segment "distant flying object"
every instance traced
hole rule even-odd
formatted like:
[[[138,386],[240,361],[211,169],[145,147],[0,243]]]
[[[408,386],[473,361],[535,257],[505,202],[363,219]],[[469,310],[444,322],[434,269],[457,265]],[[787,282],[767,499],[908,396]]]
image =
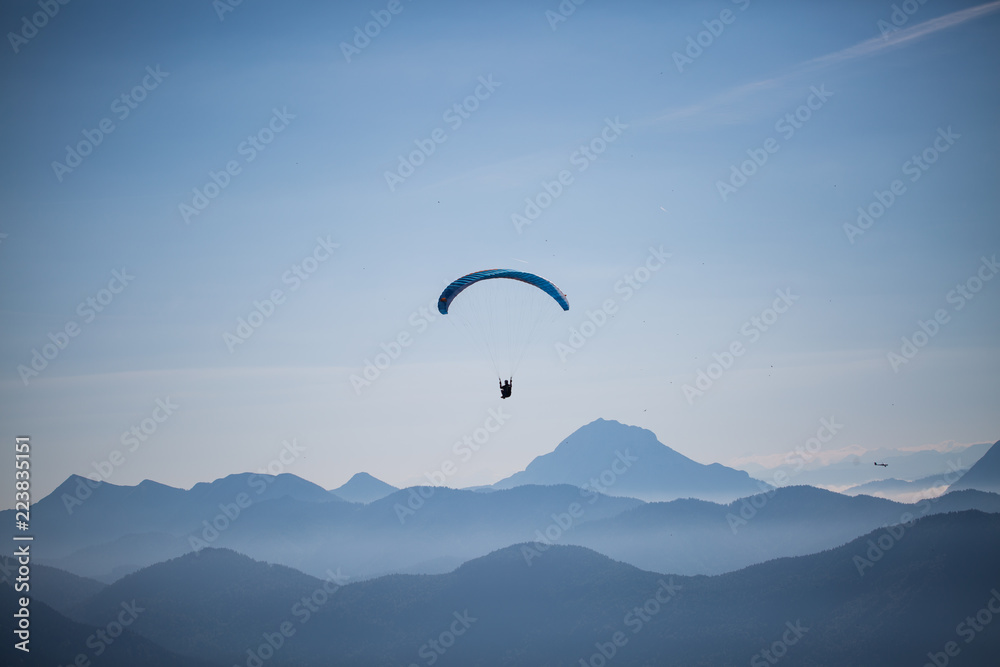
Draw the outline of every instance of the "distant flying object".
[[[889,465],[886,463],[880,463],[874,462],[875,467],[876,466],[886,467]]]
[[[511,396],[512,377],[533,335],[538,333],[544,323],[561,311],[569,311],[569,304],[566,295],[550,281],[531,273],[506,269],[493,269],[471,273],[459,278],[446,287],[438,299],[438,310],[443,316],[450,313],[453,300],[457,304],[453,312],[471,331],[474,337],[486,348],[500,382],[502,399]],[[503,375],[509,376],[506,386],[502,379]]]

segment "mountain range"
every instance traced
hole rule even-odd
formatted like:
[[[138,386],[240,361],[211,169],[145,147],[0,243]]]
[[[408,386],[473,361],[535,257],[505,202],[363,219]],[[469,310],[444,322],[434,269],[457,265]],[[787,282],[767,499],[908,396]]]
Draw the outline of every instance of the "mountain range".
[[[486,489],[396,488],[362,472],[331,492],[293,475],[235,474],[184,490],[149,481],[122,487],[74,476],[32,506],[32,613],[35,647],[30,660],[8,642],[0,652],[4,665],[60,664],[229,666],[340,665],[679,665],[774,664],[788,654],[784,664],[921,664],[978,665],[1000,652],[1000,633],[967,625],[1000,594],[995,564],[1000,553],[1000,476],[1000,444],[993,446],[944,494],[904,503],[867,494],[938,490],[963,471],[926,479],[860,485],[851,496],[807,485],[770,487],[731,467],[698,464],[659,442],[650,431],[599,419],[579,429],[522,471]],[[14,561],[0,557],[0,595],[9,614],[15,610]],[[0,526],[14,526],[13,511],[0,512]]]
[[[102,489],[122,498],[120,503],[100,497],[68,517],[60,504],[38,502],[32,516],[35,527],[50,538],[35,545],[37,561],[109,583],[142,567],[208,547],[226,547],[265,561],[287,565],[317,576],[334,563],[358,579],[390,573],[444,573],[468,560],[514,543],[530,540],[562,545],[581,545],[644,569],[685,574],[718,574],[772,558],[807,554],[841,544],[881,525],[898,522],[907,512],[916,517],[968,508],[1000,513],[1000,495],[969,490],[910,505],[863,495],[852,497],[810,487],[784,487],[723,505],[690,499],[658,503],[606,496],[567,485],[518,487],[489,493],[433,487],[413,487],[365,505],[332,500],[317,502],[289,496],[258,502],[242,509],[234,500],[223,504],[172,505],[118,488]],[[136,521],[147,512],[149,521]]]
[[[580,547],[515,544],[470,561],[444,575],[392,575],[355,583],[332,567],[319,579],[285,567],[258,562],[229,550],[211,548],[148,567],[71,603],[62,602],[63,614],[39,598],[39,628],[52,628],[53,642],[45,648],[50,665],[68,663],[87,648],[82,635],[120,615],[124,605],[140,611],[119,644],[137,664],[166,664],[167,648],[184,658],[171,664],[266,665],[479,665],[618,665],[771,665],[781,658],[794,665],[912,665],[947,658],[950,665],[988,665],[1000,652],[1000,634],[974,621],[1000,599],[995,564],[1000,558],[1000,516],[965,510],[880,528],[838,547],[812,555],[774,560],[723,575],[690,577],[641,570]],[[5,664],[21,664],[9,643],[1,649]],[[10,588],[2,586],[4,599],[10,605]],[[52,575],[52,570],[39,570],[38,578]],[[145,662],[140,650],[155,658]]]
[[[36,543],[36,561],[107,583],[144,567],[205,548],[222,547],[318,576],[334,563],[361,579],[392,573],[437,574],[511,544],[531,540],[550,544],[583,546],[643,569],[689,575],[724,573],[772,558],[803,555],[833,547],[908,514],[916,517],[969,509],[1000,513],[1000,495],[970,489],[907,505],[862,494],[851,497],[807,486],[755,489],[741,499],[723,504],[689,498],[654,503],[620,495],[630,482],[633,490],[660,493],[679,488],[677,478],[659,474],[671,460],[716,493],[731,493],[742,484],[758,484],[745,474],[724,467],[698,465],[658,442],[651,432],[600,419],[576,431],[551,453],[532,462],[521,477],[507,478],[487,493],[441,487],[411,487],[371,501],[391,487],[363,473],[336,490],[362,502],[351,502],[293,475],[235,474],[185,491],[147,480],[133,487],[97,483],[75,475],[32,507],[33,526],[47,538]],[[996,477],[992,452],[978,469],[985,484]],[[12,511],[0,512],[0,525],[13,526]],[[535,479],[547,485],[517,485],[518,480]],[[567,477],[581,485],[552,484]]]

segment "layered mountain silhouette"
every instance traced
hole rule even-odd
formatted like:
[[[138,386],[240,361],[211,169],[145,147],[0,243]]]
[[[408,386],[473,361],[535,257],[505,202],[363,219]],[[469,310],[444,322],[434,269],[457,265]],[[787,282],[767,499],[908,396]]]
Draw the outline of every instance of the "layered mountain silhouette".
[[[198,483],[188,491],[146,480],[135,486],[122,486],[72,475],[51,493],[33,505],[32,513],[44,522],[38,525],[46,531],[50,539],[45,541],[48,557],[57,557],[85,546],[102,543],[128,536],[153,531],[174,535],[183,534],[219,512],[220,507],[235,504],[239,508],[266,501],[287,498],[309,503],[334,502],[345,505],[342,500],[315,484],[291,474],[269,475],[244,473],[230,475],[210,483]]]
[[[600,419],[576,431],[549,454],[536,458],[526,470],[500,482],[490,493],[435,487],[411,487],[371,501],[390,486],[362,472],[338,490],[356,503],[293,475],[235,474],[185,491],[147,480],[135,486],[121,486],[73,476],[31,508],[33,526],[47,537],[35,545],[35,561],[108,584],[147,566],[209,547],[223,547],[318,576],[334,563],[358,579],[393,573],[437,574],[511,544],[532,540],[558,545],[580,545],[643,569],[687,575],[724,573],[773,558],[803,555],[834,547],[907,514],[917,517],[969,509],[1000,513],[1000,495],[976,490],[961,491],[908,505],[865,495],[851,497],[805,486],[763,489],[745,473],[721,466],[697,464],[658,442],[650,431]],[[746,487],[741,499],[723,504],[689,498],[647,503],[623,494],[633,492],[644,495],[729,496]],[[0,525],[13,529],[13,511],[0,512]],[[992,452],[981,469],[990,471]],[[548,484],[521,484],[535,478]]]
[[[70,515],[52,494],[33,506],[33,526],[49,537],[36,545],[36,561],[108,583],[143,567],[205,547],[225,546],[271,562],[281,563],[312,573],[322,573],[333,562],[359,576],[373,576],[393,572],[445,572],[468,560],[509,544],[532,539],[573,506],[581,506],[572,519],[573,526],[618,514],[643,503],[634,499],[603,496],[566,485],[550,487],[528,486],[488,494],[437,487],[412,487],[366,505],[327,500],[321,502],[286,496],[249,503],[239,484],[220,502],[191,502],[182,490],[171,489],[171,498],[146,499],[146,490],[163,486],[143,483],[135,487],[99,488],[103,495],[89,499]],[[0,521],[9,516],[6,526],[13,526],[13,512],[0,512]]]
[[[643,505],[615,517],[582,525],[562,542],[584,546],[644,569],[682,574],[719,574],[778,557],[806,555],[837,546],[882,525],[898,523],[908,516],[919,518],[931,515],[971,509],[1000,513],[1000,495],[969,491],[908,504],[867,496],[852,497],[807,486],[795,486],[782,488],[723,505],[694,500],[684,500]]]
[[[691,498],[727,502],[765,490],[771,487],[753,479],[745,472],[714,463],[709,465],[697,463],[660,442],[651,431],[612,420],[599,419],[578,429],[564,440],[550,453],[537,457],[523,470],[494,484],[493,488],[506,489],[525,484],[553,485],[566,484],[589,488],[611,495],[635,497],[647,501],[665,501],[681,498]]]
[[[995,564],[1000,553],[1000,494],[990,492],[998,478],[1000,447],[994,445],[947,494],[907,504],[865,494],[844,495],[808,486],[772,488],[726,466],[698,464],[660,443],[645,430],[601,419],[576,431],[552,451],[486,492],[438,487],[396,489],[363,472],[332,492],[293,475],[236,474],[185,491],[151,481],[125,487],[74,476],[32,507],[32,527],[45,538],[32,543],[32,617],[39,627],[30,662],[8,643],[0,653],[4,664],[73,664],[81,655],[97,664],[274,665],[608,665],[773,664],[827,664],[882,665],[934,663],[952,641],[948,665],[982,664],[1000,652],[1000,634],[984,628],[967,641],[961,626],[1000,594]],[[942,486],[943,477],[860,487],[870,493]],[[2,605],[13,610],[13,561],[0,557]],[[125,611],[142,609],[107,646],[94,639]],[[14,526],[13,511],[0,512],[0,525]]]
[[[561,545],[581,545],[644,569],[681,574],[718,574],[777,557],[803,555],[836,546],[909,513],[916,517],[968,508],[1000,513],[1000,495],[976,491],[963,491],[909,505],[863,495],[852,497],[810,487],[783,487],[723,505],[690,499],[648,504],[635,499],[606,496],[567,485],[529,486],[483,493],[439,487],[412,487],[365,505],[335,501],[313,502],[287,496],[240,507],[232,502],[213,505],[166,504],[148,508],[150,521],[137,521],[143,510],[135,495],[122,494],[129,507],[106,506],[106,515],[128,524],[136,532],[95,544],[91,536],[107,531],[102,514],[80,512],[67,536],[49,528],[66,524],[65,508],[40,501],[33,512],[33,523],[51,537],[37,544],[36,561],[109,583],[137,569],[207,547],[227,547],[259,559],[283,564],[317,576],[333,563],[359,579],[391,573],[444,573],[471,559],[514,543],[532,540]]]
[[[996,493],[1000,493],[1000,441],[997,441],[973,466],[957,481],[949,487],[949,491],[973,489]]]
[[[387,496],[399,489],[380,480],[365,472],[360,472],[352,476],[350,480],[343,485],[330,492],[349,502],[362,503],[369,503]]]
[[[71,614],[78,623],[102,624],[126,599],[145,609],[129,630],[182,655],[228,665],[245,663],[265,650],[269,666],[419,664],[491,666],[609,664],[621,665],[772,664],[765,655],[784,657],[785,664],[920,665],[954,641],[950,665],[990,664],[1000,652],[1000,634],[987,627],[969,637],[967,621],[999,596],[995,564],[1000,558],[1000,516],[967,511],[926,517],[913,523],[881,528],[837,548],[813,555],[775,560],[717,577],[687,577],[646,572],[582,548],[525,543],[498,550],[443,575],[398,575],[347,584],[344,573],[331,569],[324,580],[255,561],[231,551],[210,549],[155,565],[123,578],[75,606]]]

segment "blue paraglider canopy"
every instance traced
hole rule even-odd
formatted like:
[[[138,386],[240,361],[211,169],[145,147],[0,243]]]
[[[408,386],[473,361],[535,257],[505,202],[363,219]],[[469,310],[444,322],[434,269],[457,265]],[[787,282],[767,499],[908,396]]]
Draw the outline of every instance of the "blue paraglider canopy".
[[[447,314],[451,302],[464,290],[471,285],[484,280],[504,278],[520,281],[537,287],[552,297],[564,311],[569,311],[568,298],[551,282],[534,274],[518,271],[503,269],[492,269],[472,273],[455,280],[442,293],[438,302],[438,309],[441,314]]]

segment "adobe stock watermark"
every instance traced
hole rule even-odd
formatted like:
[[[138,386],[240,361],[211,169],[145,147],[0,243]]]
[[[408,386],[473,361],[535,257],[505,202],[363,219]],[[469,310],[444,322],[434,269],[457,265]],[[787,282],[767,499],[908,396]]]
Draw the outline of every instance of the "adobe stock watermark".
[[[894,179],[885,191],[873,190],[873,200],[866,205],[857,207],[858,215],[854,224],[844,223],[843,228],[848,241],[853,245],[856,239],[870,229],[908,189],[902,179]],[[924,173],[930,169],[943,153],[947,152],[961,135],[955,134],[949,125],[947,129],[938,128],[937,135],[931,144],[902,164],[901,170],[911,183],[918,181]]]
[[[168,397],[155,399],[155,406],[148,417],[135,424],[121,434],[120,441],[125,451],[118,449],[112,450],[105,459],[90,462],[94,472],[87,474],[85,479],[79,479],[73,494],[63,492],[61,499],[68,514],[72,515],[75,509],[91,496],[94,490],[103,482],[109,481],[117,469],[126,463],[129,454],[134,453],[156,433],[160,426],[168,420],[180,406],[176,404]]]
[[[780,142],[773,137],[768,137],[762,144],[762,148],[751,148],[746,151],[749,158],[738,165],[731,165],[731,172],[727,181],[719,180],[715,184],[723,202],[747,184],[749,178],[756,174],[781,147]],[[823,107],[834,94],[825,88],[825,84],[821,84],[819,88],[812,86],[804,104],[776,120],[774,127],[776,132],[780,133],[783,140],[788,141],[812,118],[814,113]]]
[[[702,21],[705,30],[700,31],[694,35],[689,35],[686,40],[687,44],[683,54],[678,51],[673,52],[672,57],[679,73],[683,73],[685,66],[691,65],[723,34],[725,27],[734,23],[738,15],[730,9],[726,8],[721,11],[718,17]],[[745,11],[751,4],[750,0],[730,0],[737,5],[741,11]]]
[[[363,26],[355,26],[351,43],[341,41],[339,47],[347,63],[351,63],[353,57],[358,55],[371,44],[372,40],[381,34],[382,30],[389,26],[395,16],[405,10],[401,0],[389,0],[385,9],[371,10],[370,14],[374,20],[366,22]]]
[[[275,288],[263,300],[253,300],[251,309],[246,317],[238,317],[233,333],[226,331],[221,335],[231,355],[235,351],[236,347],[245,343],[268,320],[273,316],[279,306],[286,302],[287,296],[283,289]],[[289,285],[288,293],[294,293],[317,271],[319,267],[333,256],[334,251],[340,247],[338,243],[333,243],[328,234],[325,238],[318,236],[312,252],[283,272],[281,279],[282,284]]]
[[[955,633],[964,640],[965,645],[970,643],[991,624],[995,616],[1000,615],[1000,591],[994,588],[989,591],[991,595],[983,606],[973,615],[968,616],[956,626]],[[945,644],[942,651],[927,653],[928,660],[923,667],[947,667],[950,663],[952,658],[956,657],[961,653],[962,647],[957,641],[952,640]]]
[[[247,659],[243,662],[248,667],[262,667],[264,663],[272,658],[296,633],[298,629],[292,621],[297,619],[299,627],[306,623],[329,602],[330,598],[343,586],[347,584],[349,578],[341,573],[339,566],[335,572],[328,568],[321,585],[292,605],[289,611],[290,618],[280,622],[272,633],[266,631],[261,634],[262,641],[257,646],[246,649]]]
[[[801,620],[796,620],[793,624],[790,620],[785,623],[786,628],[779,639],[774,641],[770,646],[755,654],[750,661],[751,667],[767,667],[778,663],[788,652],[788,648],[798,643],[810,628],[803,626]]]
[[[85,158],[90,155],[116,128],[115,122],[109,117],[105,117],[96,123],[94,129],[82,129],[83,138],[74,145],[67,144],[64,162],[52,161],[51,166],[58,182],[62,182],[65,175],[71,173],[82,164]],[[110,110],[117,118],[119,122],[124,121],[152,91],[156,89],[170,73],[162,71],[159,64],[154,68],[150,66],[145,67],[146,75],[130,91],[123,93],[114,99],[110,105]]]
[[[784,460],[787,465],[796,466],[789,474],[780,469],[774,472],[769,489],[766,482],[759,482],[762,493],[741,499],[738,515],[731,512],[727,513],[726,520],[733,534],[736,535],[739,528],[748,524],[775,494],[777,489],[786,485],[811,461],[816,457],[824,445],[831,442],[845,426],[836,421],[836,417],[821,418],[819,427],[814,437],[808,438],[805,442],[786,454]]]
[[[238,520],[244,511],[254,503],[254,497],[246,492],[239,492],[230,503],[219,503],[219,513],[210,519],[201,520],[202,527],[199,534],[191,533],[188,537],[190,547],[196,554],[213,543]],[[273,484],[277,476],[285,472],[286,468],[298,460],[307,449],[303,446],[298,445],[296,439],[292,437],[291,442],[284,440],[276,457],[247,477],[247,485],[258,497],[268,489],[269,485]]]
[[[434,495],[436,487],[445,486],[448,479],[458,472],[459,466],[450,458],[442,462],[438,468],[432,471],[425,472],[425,476],[432,486],[411,487],[405,504],[398,502],[394,504],[394,511],[401,525],[423,508],[426,501]],[[504,405],[495,410],[491,408],[487,410],[487,417],[481,426],[476,428],[469,434],[463,435],[462,439],[455,442],[452,447],[452,451],[462,464],[467,462],[490,441],[493,437],[507,422],[512,416],[504,412]]]
[[[657,615],[661,612],[664,606],[677,596],[682,587],[674,583],[671,576],[668,582],[661,578],[657,581],[659,585],[655,592],[642,605],[638,605],[624,615],[622,624],[632,631],[632,635],[638,634]],[[618,630],[612,634],[606,642],[599,641],[594,644],[596,651],[586,658],[580,658],[579,663],[580,667],[603,667],[616,656],[619,650],[628,644],[630,638],[624,631]]]
[[[570,16],[574,14],[578,7],[586,2],[586,0],[562,0],[558,5],[555,10],[546,10],[544,15],[552,31],[556,31],[559,24],[565,22]]]
[[[410,314],[407,320],[409,327],[402,330],[387,343],[383,342],[378,343],[381,351],[376,353],[372,359],[365,358],[362,370],[358,373],[351,374],[349,381],[356,395],[360,396],[363,389],[371,386],[402,355],[404,349],[413,344],[416,336],[425,332],[432,322],[438,318],[437,311],[437,300],[436,298],[427,306],[422,306]]]
[[[952,315],[946,308],[938,308],[930,319],[917,321],[917,327],[911,335],[902,337],[900,349],[887,352],[887,360],[894,373],[898,373],[900,368],[914,359],[921,349],[925,347],[940,331],[942,327],[950,322]],[[993,279],[1000,270],[995,253],[991,258],[981,257],[980,265],[974,274],[963,282],[958,284],[945,295],[945,301],[952,306],[952,313],[962,310],[983,288],[985,284]]]
[[[521,234],[524,227],[532,224],[540,217],[542,212],[550,207],[574,181],[574,175],[569,169],[560,170],[552,181],[541,180],[541,189],[535,196],[525,198],[525,206],[522,212],[511,214],[511,220],[517,233]],[[606,117],[604,126],[598,135],[585,144],[581,144],[569,157],[570,164],[575,167],[578,173],[583,173],[605,152],[610,144],[614,143],[629,126],[623,122],[616,116],[614,120]]]
[[[40,351],[36,348],[31,349],[31,358],[27,365],[19,364],[16,369],[25,386],[28,386],[31,379],[39,376],[60,354],[83,329],[76,319],[67,321],[65,325],[54,333],[49,332],[47,336],[50,342],[44,343]],[[92,323],[134,279],[134,275],[129,274],[127,268],[123,267],[121,271],[113,270],[106,287],[99,290],[95,295],[87,297],[77,305],[76,312],[80,317],[83,325]]]
[[[682,391],[689,405],[693,405],[696,398],[703,396],[726,372],[734,366],[736,360],[747,351],[749,345],[755,343],[777,322],[781,315],[787,312],[800,297],[792,294],[791,288],[776,290],[776,297],[770,306],[761,311],[759,315],[752,317],[741,325],[738,331],[747,340],[735,339],[720,353],[713,353],[714,362],[709,363],[705,369],[698,368],[694,384],[683,384]]]
[[[861,577],[865,576],[865,571],[871,568],[902,539],[908,529],[916,523],[917,519],[928,514],[940,496],[925,498],[916,504],[921,509],[917,516],[908,511],[903,512],[896,523],[885,527],[882,533],[873,539],[869,538],[867,542],[868,547],[863,555],[854,555],[852,561]],[[964,472],[960,458],[956,461],[949,460],[947,464],[949,469],[942,474],[941,485],[949,486],[960,478]]]
[[[585,313],[586,317],[579,326],[570,328],[567,343],[559,341],[555,343],[555,351],[564,364],[570,356],[578,352],[619,310],[619,304],[616,297],[611,297],[604,300],[599,308]],[[622,295],[621,300],[624,304],[651,279],[652,275],[660,270],[672,255],[664,251],[661,244],[658,249],[651,246],[648,248],[649,254],[644,262],[616,282],[613,287],[614,294]]]
[[[67,5],[72,0],[38,0],[37,5],[40,10],[28,15],[22,16],[20,28],[17,32],[9,31],[7,36],[14,53],[18,54],[21,48],[37,35],[39,31],[48,25],[49,21],[55,17],[61,11],[61,7]]]
[[[242,4],[243,0],[213,0],[212,7],[216,13],[220,22],[224,22],[227,14],[234,12],[236,8]]]
[[[418,656],[423,659],[424,663],[429,666],[433,665],[456,643],[457,639],[466,633],[478,619],[469,615],[469,610],[465,609],[462,613],[455,611],[451,614],[454,619],[447,628],[436,637],[432,638],[423,644],[417,651]],[[409,667],[420,667],[415,663],[410,663]]]
[[[190,224],[191,220],[206,210],[212,201],[216,199],[231,183],[233,178],[241,174],[244,166],[254,161],[274,140],[278,134],[282,133],[296,116],[288,112],[287,107],[281,109],[273,108],[271,116],[267,123],[256,132],[250,135],[236,147],[236,153],[244,159],[242,163],[237,159],[231,159],[218,171],[209,170],[208,179],[202,186],[193,188],[190,202],[181,202],[178,206],[179,213],[185,224]]]
[[[910,18],[918,12],[922,5],[926,4],[927,0],[904,0],[901,4],[891,4],[891,11],[888,21],[884,19],[880,19],[875,23],[882,36],[886,41],[891,33],[897,31],[908,22]]]
[[[571,502],[564,513],[551,513],[552,522],[544,528],[535,530],[535,542],[521,546],[521,554],[529,568],[534,559],[538,558],[584,518],[587,508],[579,502]],[[587,499],[587,504],[592,505],[616,483],[639,459],[626,450],[616,450],[615,457],[607,468],[580,488],[580,496]]]
[[[444,143],[450,137],[444,129],[438,127],[431,131],[426,139],[414,139],[416,149],[405,155],[398,155],[398,164],[394,171],[385,171],[383,176],[391,193],[417,170],[437,150],[437,146]],[[442,115],[442,120],[447,123],[452,132],[458,130],[467,119],[480,107],[480,103],[489,99],[502,84],[493,80],[493,74],[478,77],[478,84],[470,95],[446,109]]]

